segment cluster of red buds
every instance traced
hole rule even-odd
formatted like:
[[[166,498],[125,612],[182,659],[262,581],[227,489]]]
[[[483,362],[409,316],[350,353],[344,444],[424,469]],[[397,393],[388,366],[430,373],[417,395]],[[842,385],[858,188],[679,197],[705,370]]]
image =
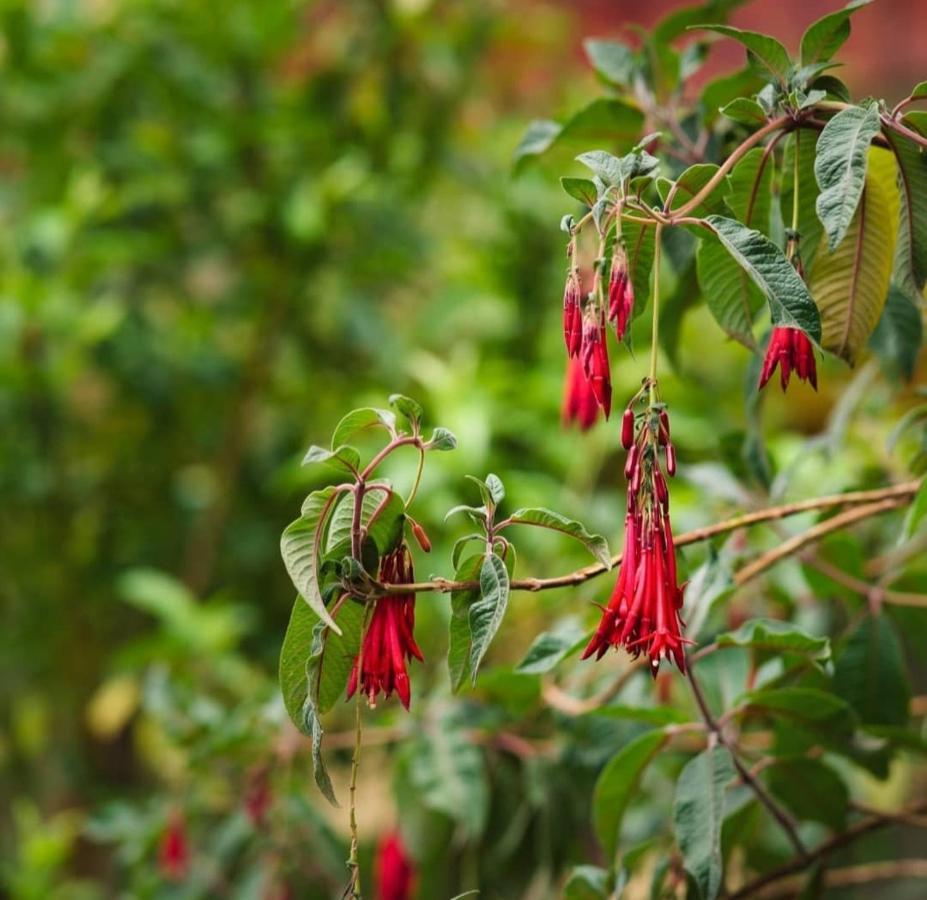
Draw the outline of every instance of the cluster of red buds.
[[[362,693],[366,696],[371,707],[375,707],[377,694],[381,692],[387,699],[395,690],[405,709],[409,708],[411,697],[411,687],[405,662],[413,657],[423,662],[423,656],[413,636],[415,594],[386,594],[377,599],[363,641],[362,650],[354,661],[347,689],[347,698],[352,697],[360,684]],[[380,581],[389,584],[409,584],[415,581],[412,560],[407,546],[403,543],[381,559],[379,573]]]
[[[628,492],[624,550],[616,584],[596,632],[583,653],[584,659],[594,655],[599,660],[610,647],[622,646],[636,658],[643,651],[649,656],[652,676],[656,677],[662,658],[672,659],[682,673],[686,670],[682,624],[679,616],[685,585],[678,585],[675,553],[669,511],[669,494],[666,478],[674,475],[676,468],[675,449],[670,439],[670,423],[665,407],[652,405],[636,418],[631,401],[622,418],[621,441],[628,453],[624,473],[628,483]]]
[[[811,342],[805,333],[798,329],[783,327],[775,327],[772,332],[766,352],[758,386],[761,390],[770,379],[778,364],[780,371],[780,381],[783,392],[787,387],[793,370],[800,380],[809,382],[816,391],[817,387],[816,363]]]
[[[576,243],[574,238],[569,241],[567,251],[570,262],[563,298],[563,336],[569,359],[563,408],[563,423],[577,422],[584,431],[592,426],[597,416],[596,407],[601,407],[607,419],[610,413],[612,393],[606,333],[606,322],[613,322],[618,341],[625,338],[634,306],[634,293],[629,271],[627,254],[620,240],[615,243],[609,273],[607,297],[603,296],[601,268],[605,261],[597,262],[592,292],[584,299],[581,274],[576,259]]]

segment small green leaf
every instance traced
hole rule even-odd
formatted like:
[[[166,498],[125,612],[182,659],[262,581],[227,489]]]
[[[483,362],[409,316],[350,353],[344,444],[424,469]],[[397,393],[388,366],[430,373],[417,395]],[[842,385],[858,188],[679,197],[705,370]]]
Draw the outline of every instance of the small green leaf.
[[[467,544],[473,542],[479,542],[485,544],[486,540],[486,535],[481,533],[470,533],[460,538],[455,542],[452,553],[452,566],[457,569],[460,557]]]
[[[605,858],[610,861],[614,859],[619,840],[623,817],[647,767],[667,742],[668,736],[660,730],[653,730],[640,735],[622,748],[603,769],[596,783],[593,795],[593,821],[597,837],[604,851]]]
[[[577,521],[569,519],[560,514],[544,508],[522,508],[513,513],[509,518],[511,523],[532,525],[560,532],[579,540],[602,565],[609,569],[611,563],[611,555],[606,539],[602,536],[589,533],[583,525]]]
[[[818,311],[803,281],[778,247],[761,233],[733,219],[712,215],[706,221],[730,254],[743,268],[766,297],[769,305],[773,325],[796,328],[806,333],[816,342],[820,340],[821,328]]]
[[[467,505],[457,505],[449,510],[445,515],[445,522],[451,517],[459,513],[463,513],[474,522],[478,525],[485,524],[488,519],[486,507],[475,507]]]
[[[439,451],[450,451],[456,449],[458,445],[455,435],[446,428],[439,427],[434,429],[432,436],[425,446],[425,449]]]
[[[715,32],[738,41],[747,49],[748,63],[762,75],[784,85],[792,65],[788,52],[779,41],[769,36],[724,25],[703,25],[694,27]]]
[[[479,667],[491,642],[498,630],[507,609],[510,581],[506,566],[502,559],[495,554],[488,554],[484,559],[480,571],[480,599],[471,606],[469,612],[470,642],[469,665],[472,683],[475,685]]]
[[[375,427],[383,427],[391,434],[395,434],[395,416],[391,411],[374,408],[361,408],[352,411],[341,419],[333,433],[331,445],[334,449],[344,444],[358,432]]]
[[[851,103],[851,95],[849,89],[845,83],[835,76],[829,74],[818,76],[808,87],[825,91],[826,96],[840,102],[847,103]]]
[[[764,125],[767,119],[766,110],[755,100],[748,97],[737,97],[724,106],[720,111],[723,115],[737,122],[751,126]]]
[[[799,820],[820,822],[836,831],[842,829],[845,823],[849,799],[847,786],[831,767],[816,759],[797,757],[779,759],[766,771],[770,791],[782,801]]]
[[[320,463],[328,464],[352,474],[356,474],[360,467],[360,459],[358,451],[353,447],[346,445],[340,446],[332,450],[314,445],[308,449],[301,465]]]
[[[579,865],[572,869],[563,890],[563,900],[606,900],[610,893],[610,876],[607,871],[598,867],[589,865]],[[612,892],[611,896],[615,896]]]
[[[606,186],[611,187],[620,185],[624,176],[623,171],[622,160],[612,154],[605,151],[591,151],[580,154],[576,159],[593,172]]]
[[[587,39],[582,43],[588,59],[596,73],[607,83],[620,87],[629,86],[632,82],[635,73],[639,67],[635,53],[629,46],[617,41],[607,40]]]
[[[815,63],[829,61],[851,34],[850,17],[854,11],[868,4],[871,0],[855,0],[842,9],[829,14],[814,22],[805,32],[801,40],[800,57],[802,65],[807,66]]]
[[[408,421],[414,432],[417,432],[424,414],[424,410],[420,403],[408,397],[401,394],[392,394],[388,400],[389,404],[401,415]]]
[[[853,707],[865,725],[905,726],[909,719],[909,704],[911,693],[901,645],[890,620],[884,615],[865,617],[837,654],[834,675],[834,690]]]
[[[707,83],[702,91],[701,98],[702,114],[706,125],[712,125],[718,117],[722,108],[737,97],[750,96],[756,93],[763,85],[763,81],[752,68],[746,68],[732,74],[719,77]]]
[[[725,787],[734,777],[734,767],[729,751],[724,747],[716,745],[707,749],[687,763],[678,777],[674,807],[675,834],[686,869],[692,876],[702,900],[713,900],[717,895],[722,882],[723,864],[721,845],[721,830],[725,813]]]
[[[723,633],[715,639],[719,647],[746,647],[779,653],[793,653],[807,656],[816,661],[826,661],[830,656],[830,643],[828,638],[811,635],[789,622],[766,619],[754,619],[746,622],[737,630]]]
[[[309,495],[303,505],[301,517],[289,525],[281,537],[281,552],[286,569],[296,589],[313,611],[335,632],[339,634],[339,629],[325,607],[321,594],[318,579],[319,558],[326,521],[338,492],[334,486],[330,486]]]
[[[827,235],[831,252],[839,245],[846,235],[864,189],[869,147],[880,128],[878,105],[872,103],[864,107],[849,107],[837,113],[825,126],[818,139],[814,170],[820,193],[816,202],[817,213]]]
[[[598,190],[594,182],[588,179],[575,177],[561,177],[560,181],[563,188],[567,194],[590,208],[596,203],[599,198]]]
[[[551,671],[567,656],[581,647],[585,640],[585,633],[576,626],[570,626],[558,631],[541,633],[534,641],[523,659],[516,667],[515,671],[526,674],[541,674]]]
[[[922,81],[913,88],[910,95],[912,99],[920,99],[927,98],[927,81]]]

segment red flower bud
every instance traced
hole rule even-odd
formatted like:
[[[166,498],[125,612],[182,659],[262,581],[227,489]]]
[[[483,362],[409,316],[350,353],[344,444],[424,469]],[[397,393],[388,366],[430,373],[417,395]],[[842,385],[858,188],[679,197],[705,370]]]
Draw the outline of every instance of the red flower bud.
[[[635,472],[639,467],[640,447],[635,444],[631,448],[626,459],[624,474],[626,480],[630,480]]]
[[[410,517],[408,517],[409,522],[414,536],[421,549],[428,554],[432,550],[432,545],[423,527],[416,521]]]
[[[624,412],[621,425],[621,441],[624,449],[628,450],[632,447],[634,439],[634,426],[635,422],[633,410],[628,407]]]
[[[577,356],[568,361],[562,409],[562,421],[565,427],[575,422],[582,431],[587,431],[595,424],[598,414],[598,404],[590,383],[586,380],[581,362]]]
[[[670,438],[670,427],[668,414],[664,408],[659,414],[660,429],[659,432],[659,443],[664,447]]]
[[[590,383],[597,402],[608,419],[611,403],[611,392],[610,369],[604,330],[596,321],[592,315],[587,315],[583,322],[581,357],[585,376]]]
[[[667,474],[671,477],[675,475],[676,469],[676,457],[674,445],[671,443],[667,443],[665,447],[665,457]]]
[[[563,330],[565,345],[570,356],[574,356],[580,351],[582,322],[581,307],[581,283],[578,270],[573,267],[568,274],[565,286],[563,302]]]

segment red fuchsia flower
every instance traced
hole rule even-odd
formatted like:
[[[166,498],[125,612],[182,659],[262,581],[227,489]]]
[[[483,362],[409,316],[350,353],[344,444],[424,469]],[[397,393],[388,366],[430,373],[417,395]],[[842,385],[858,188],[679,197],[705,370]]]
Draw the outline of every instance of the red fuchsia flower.
[[[610,413],[612,391],[604,321],[600,322],[595,315],[590,314],[585,317],[583,323],[581,355],[583,372],[590,385],[597,402],[604,412],[607,420]]]
[[[185,821],[182,814],[178,812],[172,812],[169,818],[166,829],[161,838],[158,851],[158,863],[160,872],[165,879],[172,881],[181,881],[187,874],[189,863],[189,849]]]
[[[377,601],[362,643],[362,651],[355,660],[348,683],[347,698],[353,696],[360,682],[362,691],[371,707],[376,706],[376,695],[381,692],[387,699],[395,689],[405,709],[409,708],[411,696],[410,683],[405,663],[413,657],[423,662],[423,656],[413,637],[414,623],[414,593],[381,596]],[[415,581],[411,557],[405,544],[401,544],[398,548],[382,558],[379,573],[380,581],[389,584],[408,584]]]
[[[617,339],[621,341],[625,336],[634,305],[634,292],[628,267],[627,253],[622,243],[617,242],[613,251],[608,290],[608,297],[609,305],[608,320],[614,324]]]
[[[576,267],[572,267],[568,274],[565,286],[563,302],[563,331],[565,344],[569,357],[576,357],[580,353],[582,338],[582,316],[581,303],[582,289],[579,271]],[[568,252],[572,255],[572,243]]]
[[[675,471],[675,452],[669,438],[669,421],[665,411],[648,410],[640,419],[636,438],[630,446],[624,474],[629,481],[624,550],[616,584],[596,632],[583,653],[584,659],[594,655],[599,660],[610,647],[622,646],[636,658],[642,651],[649,655],[652,675],[656,677],[662,659],[672,659],[681,672],[686,672],[684,647],[679,612],[682,606],[685,585],[678,586],[675,551],[669,512],[669,494],[659,457],[662,449],[667,475]],[[626,438],[627,412],[622,420],[622,438]]]
[[[562,421],[565,427],[575,422],[582,431],[587,431],[594,425],[598,416],[598,403],[591,385],[586,379],[581,361],[577,358],[571,358],[568,362],[565,383],[565,388],[562,409]]]
[[[759,381],[759,389],[763,388],[769,380],[778,365],[780,369],[780,379],[782,390],[786,391],[792,370],[801,381],[809,381],[814,389],[817,390],[816,363],[812,345],[809,339],[800,329],[777,327],[772,330]]]
[[[414,875],[414,868],[398,829],[384,835],[378,845],[376,859],[377,881],[377,900],[411,900]]]

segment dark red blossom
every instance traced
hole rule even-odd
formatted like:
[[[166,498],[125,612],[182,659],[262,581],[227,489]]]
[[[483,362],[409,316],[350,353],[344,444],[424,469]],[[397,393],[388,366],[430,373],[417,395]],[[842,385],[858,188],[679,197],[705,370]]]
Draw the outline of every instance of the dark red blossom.
[[[630,448],[624,474],[629,481],[624,550],[615,587],[595,633],[583,654],[583,658],[601,658],[609,648],[622,646],[636,658],[642,651],[649,655],[652,675],[656,676],[662,659],[672,659],[683,674],[686,669],[680,614],[685,585],[678,585],[675,551],[669,514],[669,494],[665,477],[660,467],[659,446],[663,445],[667,463],[667,475],[675,471],[675,451],[669,440],[669,427],[665,412],[649,409],[641,419],[635,441]]]
[[[607,349],[605,327],[594,315],[587,315],[583,321],[581,357],[583,369],[586,379],[590,384],[596,400],[608,419],[610,412],[612,391],[610,377],[610,369]]]
[[[172,812],[169,817],[166,829],[162,835],[158,850],[158,863],[160,872],[165,879],[172,881],[180,881],[186,876],[189,864],[189,849],[184,816],[178,812]]]
[[[377,600],[364,637],[362,651],[355,660],[348,683],[347,697],[353,696],[360,680],[362,691],[371,706],[376,706],[376,695],[381,692],[387,699],[395,689],[403,705],[408,709],[411,697],[410,683],[405,663],[413,657],[423,662],[423,656],[414,639],[414,593],[382,596]],[[398,548],[382,557],[379,573],[380,581],[389,584],[408,584],[415,581],[411,557],[405,544],[401,544]]]
[[[578,356],[581,348],[582,334],[582,320],[581,299],[582,291],[579,271],[574,266],[568,274],[565,286],[563,304],[563,332],[566,349],[570,357]]]
[[[376,858],[377,882],[377,900],[411,900],[414,875],[414,868],[399,831],[395,830],[384,835],[378,844]]]
[[[572,358],[568,361],[562,409],[562,421],[565,426],[576,423],[583,432],[589,429],[595,424],[598,415],[598,404],[591,385],[586,379],[581,362],[578,358]]]
[[[808,337],[800,329],[777,327],[772,330],[759,381],[759,389],[763,388],[769,380],[778,365],[780,370],[780,383],[783,391],[787,388],[792,370],[800,380],[810,382],[813,388],[817,390],[816,363],[812,345]]]
[[[634,292],[628,266],[627,253],[622,243],[617,242],[612,257],[608,289],[608,299],[609,305],[608,320],[614,324],[616,335],[619,341],[625,336],[634,306]]]

